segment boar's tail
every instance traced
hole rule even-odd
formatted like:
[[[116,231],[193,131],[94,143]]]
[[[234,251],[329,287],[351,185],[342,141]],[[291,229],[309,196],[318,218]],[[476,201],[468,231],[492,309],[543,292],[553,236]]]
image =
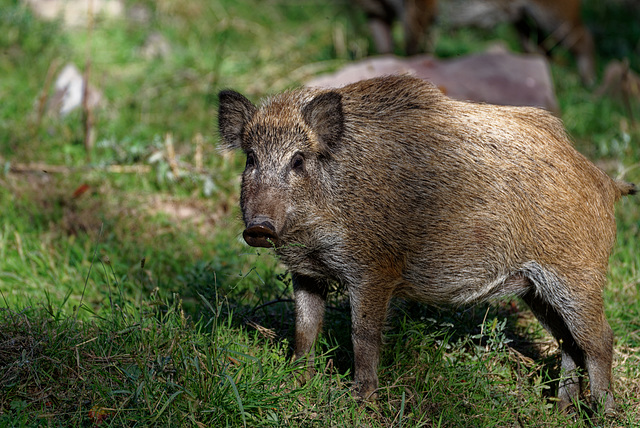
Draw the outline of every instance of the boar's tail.
[[[622,181],[616,181],[616,184],[620,192],[621,196],[633,195],[637,193],[637,189],[635,185],[635,184]]]

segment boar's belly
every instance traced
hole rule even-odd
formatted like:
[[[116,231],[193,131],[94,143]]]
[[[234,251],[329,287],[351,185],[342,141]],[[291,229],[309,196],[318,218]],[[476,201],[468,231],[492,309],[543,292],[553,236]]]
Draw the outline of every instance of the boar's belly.
[[[517,270],[509,272],[493,273],[488,270],[475,269],[467,267],[458,270],[450,269],[435,272],[431,271],[409,271],[404,276],[405,282],[397,291],[397,295],[426,303],[452,305],[461,305],[516,295],[520,296],[524,294],[531,288],[532,284],[528,277],[522,272]]]

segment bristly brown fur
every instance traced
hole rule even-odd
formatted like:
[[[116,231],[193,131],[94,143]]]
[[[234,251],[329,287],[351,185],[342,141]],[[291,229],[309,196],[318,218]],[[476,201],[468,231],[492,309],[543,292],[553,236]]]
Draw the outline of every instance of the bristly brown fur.
[[[613,410],[611,388],[612,333],[603,311],[602,293],[606,280],[608,258],[615,241],[614,203],[622,195],[634,193],[633,185],[614,181],[574,149],[559,119],[541,109],[477,104],[451,100],[430,83],[409,76],[390,76],[358,82],[335,90],[301,89],[273,96],[256,108],[237,92],[221,97],[220,130],[227,146],[242,148],[248,155],[242,182],[241,202],[247,243],[274,248],[293,275],[296,305],[296,357],[311,353],[323,320],[327,280],[345,284],[351,301],[356,382],[360,396],[369,397],[378,387],[377,367],[382,330],[391,296],[399,295],[430,303],[459,305],[512,294],[521,295],[544,326],[562,343],[563,378],[559,387],[559,407],[569,407],[580,392],[579,369],[588,371],[592,398]]]

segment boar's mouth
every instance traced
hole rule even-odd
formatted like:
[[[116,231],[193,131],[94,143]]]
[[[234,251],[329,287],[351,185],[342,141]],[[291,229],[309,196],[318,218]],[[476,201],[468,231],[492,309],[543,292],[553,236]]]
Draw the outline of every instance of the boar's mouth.
[[[254,247],[261,247],[270,248],[277,244],[278,236],[271,222],[266,220],[259,222],[253,222],[243,231],[243,237],[247,244]]]

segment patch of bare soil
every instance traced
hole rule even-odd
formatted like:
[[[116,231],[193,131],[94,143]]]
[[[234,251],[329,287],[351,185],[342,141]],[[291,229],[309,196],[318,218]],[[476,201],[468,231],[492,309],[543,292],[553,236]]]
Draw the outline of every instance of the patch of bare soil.
[[[108,180],[96,184],[94,180],[75,182],[67,176],[42,172],[29,172],[25,173],[10,173],[0,179],[0,186],[13,195],[23,215],[39,217],[43,220],[48,221],[52,228],[69,235],[98,232],[105,220],[120,224],[132,234],[148,224],[147,219],[162,215],[167,216],[177,231],[188,229],[193,229],[204,235],[211,235],[219,225],[221,219],[230,215],[233,206],[237,205],[237,197],[230,196],[208,199],[195,197],[183,198],[160,193],[148,194],[127,193],[114,189]]]
[[[219,227],[220,220],[229,215],[232,209],[231,201],[224,201],[216,203],[210,200],[198,199],[194,198],[184,199],[177,198],[165,195],[152,195],[145,199],[141,206],[147,213],[153,216],[158,214],[167,216],[178,227],[185,226],[193,228],[203,235],[209,235],[213,233],[216,227]]]

